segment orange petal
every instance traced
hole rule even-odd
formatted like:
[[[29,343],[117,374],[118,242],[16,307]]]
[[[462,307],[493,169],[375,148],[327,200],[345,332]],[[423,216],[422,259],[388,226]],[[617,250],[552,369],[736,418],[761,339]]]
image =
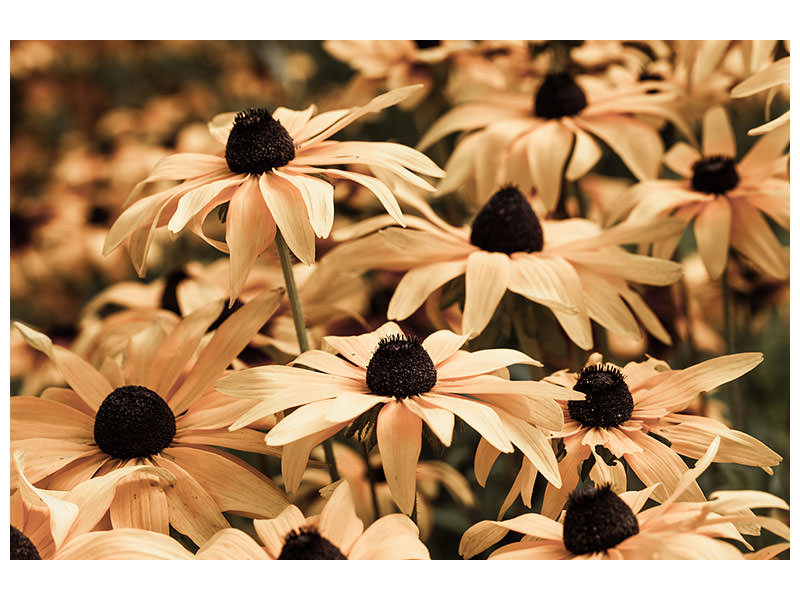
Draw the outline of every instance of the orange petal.
[[[379,412],[377,424],[377,439],[386,479],[394,500],[405,514],[411,514],[415,501],[416,479],[416,467],[421,448],[421,439],[422,421],[399,402],[388,402]]]
[[[694,229],[699,254],[702,258],[710,277],[714,279],[719,279],[727,263],[731,224],[731,207],[726,197],[719,196],[705,205],[695,220]]]
[[[466,285],[465,300],[462,330],[472,338],[478,335],[488,324],[497,306],[508,288],[511,275],[511,264],[508,256],[502,253],[477,251],[469,255],[466,266]]]
[[[702,153],[704,157],[709,157],[717,155],[721,155],[727,157],[736,157],[736,146],[734,134],[726,112],[724,108],[720,106],[716,106],[707,110],[703,116],[702,127],[703,134],[702,143]]]

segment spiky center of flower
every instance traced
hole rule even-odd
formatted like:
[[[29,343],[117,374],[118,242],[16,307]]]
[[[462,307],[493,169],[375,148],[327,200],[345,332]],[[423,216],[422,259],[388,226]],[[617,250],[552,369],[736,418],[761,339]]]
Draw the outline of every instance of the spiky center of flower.
[[[41,558],[37,549],[28,537],[11,524],[10,529],[10,560],[40,560]]]
[[[587,106],[586,96],[582,89],[568,73],[554,73],[547,75],[535,94],[534,112],[536,116],[546,119],[554,119],[577,114]]]
[[[692,165],[693,172],[691,183],[693,189],[702,193],[717,194],[724,194],[737,186],[740,180],[733,158],[720,155],[700,159]]]
[[[252,108],[237,114],[226,144],[225,157],[230,170],[237,173],[248,173],[257,175],[288,164],[295,156],[294,141],[285,128],[263,108]]]
[[[441,40],[412,40],[418,49],[422,50],[437,47],[441,45]]]
[[[366,384],[374,394],[399,398],[405,398],[431,391],[437,380],[437,374],[433,361],[418,339],[414,338],[407,339],[397,334],[381,340],[367,367]]]
[[[95,416],[94,435],[95,441],[101,450],[115,458],[126,459],[150,456],[159,452],[170,444],[175,436],[176,424],[173,412],[164,400],[155,392],[143,386],[126,385],[115,389],[104,400]]]
[[[568,401],[568,409],[572,418],[589,427],[614,427],[628,420],[633,412],[633,398],[621,372],[615,367],[611,365],[592,365],[583,369],[573,389],[585,394],[586,400]]]
[[[577,555],[601,552],[613,547],[639,532],[638,520],[630,507],[607,486],[573,491],[570,495],[563,524],[563,541],[567,550]]]
[[[543,249],[543,235],[541,225],[538,218],[521,192],[515,186],[507,186],[495,192],[477,215],[472,225],[470,241],[473,245],[490,252],[502,252],[510,255],[515,252],[537,252]]]
[[[287,535],[278,560],[348,560],[340,549],[318,533],[314,527],[305,527],[297,531],[292,531]]]

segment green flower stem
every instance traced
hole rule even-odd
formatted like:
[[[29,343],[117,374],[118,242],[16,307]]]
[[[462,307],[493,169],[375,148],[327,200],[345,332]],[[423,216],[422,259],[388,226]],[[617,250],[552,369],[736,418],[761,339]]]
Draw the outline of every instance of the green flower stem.
[[[276,233],[275,242],[279,257],[298,342],[301,354],[309,350],[310,348],[299,296],[293,272],[289,250],[279,229]],[[338,481],[339,477],[331,440],[327,439],[322,443],[332,482]]]

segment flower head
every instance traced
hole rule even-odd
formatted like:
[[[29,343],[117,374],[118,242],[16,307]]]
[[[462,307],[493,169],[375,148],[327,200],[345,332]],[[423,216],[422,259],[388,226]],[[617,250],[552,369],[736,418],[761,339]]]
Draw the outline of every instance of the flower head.
[[[230,396],[262,400],[230,426],[233,430],[288,408],[296,408],[270,431],[265,439],[269,446],[283,446],[282,464],[286,490],[296,490],[312,448],[350,424],[364,441],[376,439],[389,488],[396,503],[407,515],[412,512],[415,494],[415,472],[421,448],[423,423],[447,447],[452,441],[455,415],[464,420],[500,452],[511,452],[517,446],[555,486],[561,483],[554,473],[555,457],[546,435],[561,428],[562,417],[553,398],[579,400],[583,394],[535,381],[509,381],[491,373],[515,363],[538,365],[537,361],[516,350],[494,349],[470,353],[459,350],[467,338],[442,329],[421,341],[408,339],[397,325],[390,321],[372,333],[347,337],[328,336],[323,340],[342,357],[313,349],[300,355],[292,364],[320,371],[316,372],[289,366],[255,367],[224,377],[216,389]]]
[[[277,306],[283,290],[262,293],[226,320],[203,346],[201,340],[223,306],[217,301],[190,314],[166,334],[158,322],[129,340],[122,365],[109,357],[98,370],[83,359],[35,331],[17,323],[27,342],[50,357],[66,379],[69,389],[49,388],[40,397],[22,396],[11,397],[11,450],[22,450],[30,457],[26,476],[50,489],[70,490],[99,474],[118,472],[132,465],[150,465],[168,471],[175,481],[166,487],[157,483],[151,475],[133,474],[118,490],[109,510],[114,527],[137,527],[166,533],[170,525],[200,544],[227,524],[222,511],[259,516],[275,516],[288,501],[272,481],[220,447],[262,453],[272,452],[263,445],[263,432],[249,427],[232,433],[226,428],[253,403],[249,401],[235,401],[214,391],[212,386]],[[12,476],[12,490],[20,484]]]
[[[693,221],[698,250],[711,277],[718,280],[727,266],[730,246],[759,270],[776,279],[785,279],[789,276],[788,260],[782,247],[764,216],[768,216],[784,229],[789,229],[789,182],[786,176],[788,155],[783,152],[789,140],[789,128],[778,128],[759,139],[740,161],[736,159],[737,153],[734,135],[726,111],[721,107],[713,107],[704,114],[701,152],[681,141],[674,145],[664,157],[664,164],[681,176],[681,180],[656,180],[639,183],[632,187],[619,204],[625,210],[632,208],[627,221],[633,223],[653,222],[664,216],[671,216],[688,224]],[[679,230],[652,245],[653,255],[665,258],[671,256],[683,232]]]
[[[414,186],[433,191],[431,185],[412,171],[438,178],[444,174],[432,161],[419,152],[398,144],[370,142],[340,142],[327,139],[361,117],[396,104],[415,92],[419,86],[408,86],[380,95],[363,106],[313,115],[316,109],[313,105],[301,112],[281,107],[271,113],[262,108],[218,115],[209,124],[210,132],[225,148],[217,155],[186,153],[169,156],[159,162],[148,177],[135,187],[129,201],[136,198],[148,183],[183,180],[180,184],[138,199],[123,212],[109,231],[104,250],[105,255],[126,241],[136,270],[142,275],[147,251],[155,228],[166,226],[171,233],[177,233],[187,227],[209,244],[231,256],[230,283],[231,302],[239,294],[256,257],[269,247],[279,231],[294,254],[305,264],[313,263],[315,255],[315,236],[328,237],[333,223],[333,187],[329,180],[344,179],[352,180],[373,192],[396,222],[405,224],[398,203],[388,186],[376,177],[327,167],[331,165],[365,165],[376,172],[386,171]],[[227,204],[224,242],[210,238],[203,232],[202,225],[211,210]]]
[[[763,507],[789,509],[788,505],[779,498],[762,492],[742,491],[725,491],[712,494],[710,501],[678,502],[680,496],[710,464],[720,445],[720,438],[716,438],[694,467],[683,474],[673,492],[661,505],[642,510],[647,501],[658,487],[658,483],[640,491],[617,494],[607,485],[576,490],[570,493],[566,511],[558,522],[540,514],[528,513],[506,521],[483,521],[469,528],[462,537],[459,553],[466,558],[474,556],[500,540],[511,530],[523,534],[522,541],[500,547],[490,555],[490,559],[738,559],[749,557],[727,540],[735,540],[753,550],[737,530],[750,524],[758,533],[763,526],[788,540],[788,528],[777,519],[753,515],[750,509]],[[772,551],[781,551],[787,546],[782,543]]]
[[[507,185],[494,193],[469,226],[458,228],[449,225],[429,210],[426,219],[408,217],[409,229],[390,227],[357,240],[342,244],[325,257],[340,268],[350,270],[380,268],[406,271],[389,304],[387,316],[401,321],[413,314],[435,290],[461,275],[465,275],[465,293],[462,331],[473,338],[482,332],[489,322],[505,293],[509,291],[549,308],[572,341],[583,349],[592,347],[591,319],[612,331],[631,338],[641,337],[637,316],[648,331],[664,343],[671,343],[668,333],[628,282],[665,285],[680,278],[680,266],[675,263],[626,252],[619,245],[666,236],[682,226],[680,222],[648,226],[624,224],[604,230],[587,219],[541,220],[517,187]],[[353,228],[363,235],[388,224],[385,219],[378,217]]]

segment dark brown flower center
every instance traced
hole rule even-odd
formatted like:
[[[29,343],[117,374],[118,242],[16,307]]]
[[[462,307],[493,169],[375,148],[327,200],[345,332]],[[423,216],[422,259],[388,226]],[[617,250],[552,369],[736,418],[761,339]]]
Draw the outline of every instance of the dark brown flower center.
[[[568,73],[553,73],[546,76],[535,95],[534,112],[536,116],[546,119],[554,119],[577,114],[583,110],[587,105],[586,97],[582,89]]]
[[[441,45],[441,40],[412,40],[418,49],[427,49],[437,47]]]
[[[263,108],[252,108],[246,111],[238,113],[235,119],[226,144],[225,157],[230,170],[237,173],[248,173],[257,175],[288,164],[295,156],[294,141],[285,128]]]
[[[741,180],[735,167],[735,160],[730,157],[716,155],[699,160],[692,165],[693,172],[691,183],[693,189],[702,193],[717,194],[723,194],[735,188]]]
[[[37,549],[28,537],[11,524],[10,529],[10,560],[40,560],[41,558]]]
[[[502,252],[510,255],[515,252],[537,252],[543,249],[543,235],[540,222],[529,203],[520,191],[515,186],[507,186],[495,192],[473,221],[470,240],[473,245],[490,252]]]
[[[124,459],[146,457],[156,454],[169,445],[175,436],[176,424],[173,412],[164,400],[155,392],[143,386],[128,385],[117,388],[106,397],[100,407],[95,418],[94,437],[99,449],[115,458]]]
[[[374,394],[399,398],[404,398],[431,391],[437,380],[437,374],[433,361],[418,339],[414,338],[408,339],[395,335],[381,340],[371,358],[367,368],[366,383],[368,387]]]
[[[315,528],[311,527],[304,528],[291,532],[287,535],[278,560],[348,560],[340,549],[319,534]]]
[[[585,394],[586,400],[568,401],[568,410],[572,418],[590,427],[614,427],[628,420],[633,412],[633,398],[621,372],[615,367],[611,365],[592,365],[581,370],[578,381],[572,388]]]
[[[592,487],[574,491],[570,494],[563,525],[563,541],[567,550],[577,555],[601,552],[613,547],[639,532],[638,520],[630,507],[607,486],[596,488]]]

